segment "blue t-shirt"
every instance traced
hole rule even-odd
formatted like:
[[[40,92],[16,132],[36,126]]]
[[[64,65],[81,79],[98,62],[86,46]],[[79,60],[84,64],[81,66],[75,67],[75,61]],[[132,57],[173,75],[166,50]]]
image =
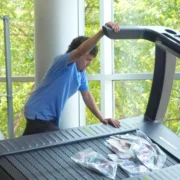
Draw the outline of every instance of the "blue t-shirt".
[[[26,118],[34,120],[34,119],[49,120],[55,120],[58,126],[59,126],[60,119],[61,117],[62,111],[67,100],[74,94],[79,90],[80,91],[85,91],[89,90],[88,82],[87,79],[86,75],[86,71],[80,72],[77,69],[76,64],[75,62],[68,64],[70,58],[72,54],[72,52],[69,53],[57,56],[40,83],[30,97],[26,103],[24,109],[24,114]]]

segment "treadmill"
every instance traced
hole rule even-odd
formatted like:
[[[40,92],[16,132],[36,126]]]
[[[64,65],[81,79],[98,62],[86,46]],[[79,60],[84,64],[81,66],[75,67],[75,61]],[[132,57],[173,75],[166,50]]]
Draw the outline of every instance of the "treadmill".
[[[136,26],[132,27],[126,26],[121,27],[121,31],[118,33],[114,33],[109,27],[103,26],[103,30],[106,36],[112,39],[144,39],[153,42],[155,46],[155,61],[153,79],[148,103],[145,112],[143,116],[136,117],[120,120],[121,126],[120,128],[115,128],[109,125],[97,124],[62,130],[20,137],[18,138],[4,140],[0,141],[0,179],[5,180],[46,180],[44,179],[53,180],[104,180],[108,178],[100,174],[78,165],[70,158],[76,153],[89,147],[106,157],[112,152],[104,143],[110,136],[129,133],[130,134],[135,134],[137,129],[142,131],[155,143],[164,151],[167,156],[166,162],[161,170],[148,173],[137,176],[129,177],[119,166],[116,175],[116,180],[124,179],[129,180],[176,180],[180,179],[180,137],[163,125],[162,121],[167,108],[171,92],[174,77],[176,62],[176,57],[180,58],[180,33],[170,28],[155,26],[150,27],[140,26]]]

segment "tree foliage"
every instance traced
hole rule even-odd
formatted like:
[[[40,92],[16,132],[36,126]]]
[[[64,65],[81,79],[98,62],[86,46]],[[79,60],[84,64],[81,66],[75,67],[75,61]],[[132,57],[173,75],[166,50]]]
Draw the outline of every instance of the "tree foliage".
[[[180,31],[180,13],[179,15],[180,7],[179,9],[180,1],[178,0],[174,1],[164,0],[166,1],[156,0],[157,1],[149,0],[145,0],[141,1],[137,0],[131,1],[127,1],[116,0],[114,3],[114,17],[117,22],[122,25],[137,26],[162,26]],[[140,73],[149,72],[153,72],[154,60],[154,45],[151,43],[143,41],[138,41],[130,42],[125,41],[115,44],[115,71],[118,72],[125,73],[129,72],[130,73],[135,72]],[[143,115],[145,111],[151,85],[151,81],[138,81],[135,86],[132,81],[129,86],[127,82],[125,88],[122,88],[123,81],[116,85],[120,95],[116,95],[116,106],[124,107],[120,109],[116,108],[116,117],[119,117],[120,114],[125,115],[125,117]],[[171,95],[170,100],[167,111],[165,117],[165,124],[178,134],[180,134],[179,123],[180,118],[179,109],[179,81],[174,81],[173,88]],[[176,72],[179,71],[180,66],[179,61],[177,61]],[[124,105],[124,100],[126,102]]]
[[[10,19],[11,51],[12,62],[11,63],[13,76],[34,76],[34,1],[32,0],[25,1],[21,0],[8,0],[10,1],[1,0],[0,5],[0,16],[8,15]],[[157,0],[114,0],[113,6],[114,10],[114,20],[120,24],[125,26],[130,25],[137,26],[165,26],[180,31],[180,0],[163,0],[165,1]],[[142,73],[153,72],[154,64],[154,44],[143,40],[116,40],[114,43],[114,73]],[[115,101],[115,119],[121,119],[144,114],[148,100],[150,90],[152,81],[148,80],[142,81],[115,81],[114,84],[115,89],[114,93]],[[25,123],[25,120],[23,116],[23,107],[25,102],[33,88],[34,83],[27,82],[21,83],[13,82],[13,99],[15,136],[19,136],[23,131]],[[165,124],[179,134],[180,132],[180,126],[179,121],[180,117],[179,112],[180,103],[179,98],[180,94],[179,91],[180,81],[176,80],[173,85],[173,89],[167,112],[165,118]],[[90,36],[97,32],[100,26],[100,13],[99,0],[85,0],[85,31],[87,36]],[[7,101],[5,96],[0,96],[0,128],[7,137]],[[92,92],[99,107],[100,107],[100,81],[90,81],[90,87]],[[96,74],[100,73],[100,66],[99,53],[96,59],[88,69],[87,74]],[[0,76],[5,76],[5,68],[4,49],[0,47]],[[99,121],[87,110],[87,117],[88,125]],[[3,23],[1,20],[0,25],[0,46],[4,47]],[[0,94],[6,94],[6,86],[5,82],[0,82]],[[176,72],[180,71],[180,64],[178,60],[176,68]]]
[[[34,76],[34,7],[33,0],[26,1],[16,0],[12,0],[8,1],[2,0],[0,3],[0,16],[9,16],[10,28],[11,54],[11,60],[12,76]],[[29,93],[32,89],[34,83],[19,83],[13,82],[13,100],[14,122],[14,128],[15,136],[19,136],[23,131],[25,124],[25,120],[23,116],[23,107]],[[0,104],[1,102],[0,111],[0,128],[3,132],[5,136],[8,136],[7,129],[7,101],[4,95],[3,97],[0,97]],[[5,76],[5,61],[4,50],[5,49],[1,48],[0,53],[0,76]],[[0,41],[1,47],[5,47],[4,46],[3,21],[1,21],[0,28]],[[0,94],[6,95],[6,86],[5,82],[1,82]]]

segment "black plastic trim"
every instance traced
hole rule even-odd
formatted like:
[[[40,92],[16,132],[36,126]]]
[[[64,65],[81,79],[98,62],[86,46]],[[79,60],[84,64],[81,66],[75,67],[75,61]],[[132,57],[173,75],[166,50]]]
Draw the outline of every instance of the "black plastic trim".
[[[164,78],[165,74],[166,62],[166,52],[157,46],[156,47],[155,55],[155,59],[154,74],[149,99],[146,110],[145,115],[148,119],[155,120],[156,115],[157,113],[161,98],[163,87]]]

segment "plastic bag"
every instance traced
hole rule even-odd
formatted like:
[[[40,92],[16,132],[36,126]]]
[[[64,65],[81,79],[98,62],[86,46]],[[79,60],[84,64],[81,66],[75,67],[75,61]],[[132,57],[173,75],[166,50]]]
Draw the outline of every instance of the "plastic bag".
[[[137,140],[132,143],[131,150],[136,158],[144,164],[148,169],[153,170],[158,170],[162,168],[166,160],[166,155],[156,144],[152,143],[152,142],[143,132],[139,131],[137,131],[137,136],[141,138],[138,138]]]
[[[130,148],[135,139],[137,139],[137,137],[133,136],[131,136],[127,134],[125,139],[121,139],[119,135],[117,136],[111,136],[110,139],[106,140],[105,144],[114,152],[117,154],[108,154],[109,159],[113,160],[115,162],[131,177],[135,176],[136,175],[140,175],[140,174],[149,172],[149,171],[140,161],[135,158],[133,153]],[[127,137],[131,139],[126,139]]]
[[[112,161],[110,161],[104,157],[100,154],[94,151],[90,148],[87,149],[76,153],[75,156],[71,157],[71,159],[75,161],[77,163],[89,169],[94,170],[102,174],[107,177],[112,178],[110,179],[115,179],[117,168],[117,163]]]
[[[107,146],[121,158],[123,159],[126,158],[130,158],[134,155],[129,151],[128,151],[131,145],[131,142],[126,140],[120,139],[114,136],[111,136],[111,138],[105,141],[107,142],[105,142],[106,146]]]
[[[118,163],[118,164],[121,168],[127,172],[130,177],[151,171],[153,170],[157,170],[163,167],[164,163],[165,163],[166,157],[165,153],[155,144],[142,132],[138,130],[136,131],[136,135],[137,136],[128,134],[122,135],[111,136],[110,139],[106,140],[105,144],[114,152],[117,154],[115,155],[108,155],[110,159]]]
[[[120,167],[131,177],[135,176],[136,175],[140,175],[140,174],[149,172],[149,170],[143,165],[138,161],[134,160],[136,159],[129,158],[125,158],[123,159],[118,156],[119,155],[113,154],[108,154],[109,158],[114,161],[117,162]]]

